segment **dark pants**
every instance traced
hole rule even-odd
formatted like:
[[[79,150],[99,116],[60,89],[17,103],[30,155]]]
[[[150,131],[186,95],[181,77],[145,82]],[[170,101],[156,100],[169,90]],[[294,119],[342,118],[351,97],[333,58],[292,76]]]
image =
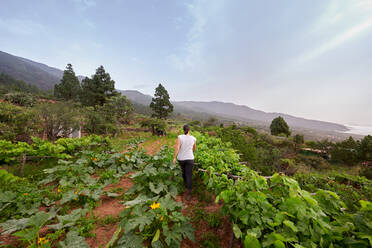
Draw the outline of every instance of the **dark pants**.
[[[182,175],[184,182],[185,185],[187,189],[191,190],[192,188],[192,172],[194,164],[194,160],[180,160],[178,161],[181,167],[182,171]]]

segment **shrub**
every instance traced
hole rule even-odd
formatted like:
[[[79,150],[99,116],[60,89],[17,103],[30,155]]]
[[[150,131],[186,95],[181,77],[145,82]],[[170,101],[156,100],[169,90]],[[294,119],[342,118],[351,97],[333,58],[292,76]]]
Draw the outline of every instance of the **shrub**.
[[[33,110],[26,108],[24,108],[10,104],[4,103],[0,103],[0,139],[12,140],[16,139],[18,136],[23,135],[30,136],[36,128],[38,121],[34,118],[35,114]]]
[[[35,97],[31,94],[23,92],[11,92],[13,93],[9,93],[4,96],[4,99],[9,102],[15,104],[22,106],[26,106],[31,107],[34,105],[35,105],[36,101]]]
[[[151,131],[153,135],[160,135],[165,134],[166,127],[166,123],[164,120],[152,118],[144,118],[144,119],[140,121],[141,128],[142,127],[149,128]]]
[[[348,139],[341,142],[336,143],[336,145],[332,148],[331,152],[332,160],[339,162],[341,162],[351,166],[358,162],[358,143],[350,136]]]
[[[303,155],[299,154],[301,155],[297,155],[296,160],[300,162],[300,161],[304,163],[306,165],[311,167],[315,169],[325,169],[329,168],[329,165],[325,159],[321,157],[317,156],[309,156]]]
[[[370,180],[372,180],[372,165],[369,165],[368,162],[363,165],[362,166],[359,173],[360,176],[363,176]]]

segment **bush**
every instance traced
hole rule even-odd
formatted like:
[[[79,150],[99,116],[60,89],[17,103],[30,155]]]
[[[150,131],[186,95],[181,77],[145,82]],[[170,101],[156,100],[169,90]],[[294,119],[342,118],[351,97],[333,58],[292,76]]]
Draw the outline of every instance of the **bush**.
[[[372,166],[365,165],[363,166],[362,167],[359,173],[360,176],[363,176],[370,180],[372,180]]]
[[[311,156],[303,155],[299,154],[301,155],[297,155],[296,159],[298,162],[302,162],[306,165],[311,167],[315,169],[325,169],[329,168],[329,165],[325,159],[321,157],[317,156]]]
[[[276,148],[265,149],[263,148],[258,148],[257,151],[257,162],[251,166],[253,169],[259,171],[262,175],[266,176],[270,176],[276,172],[279,165],[279,161],[281,157],[281,151]]]
[[[92,107],[87,107],[85,110],[85,123],[84,127],[87,132],[91,134],[114,134],[118,132],[119,131],[114,119],[112,115],[110,115],[106,112],[100,107],[96,105],[96,109]]]
[[[257,152],[255,147],[253,143],[248,142],[249,137],[245,134],[239,129],[235,129],[234,127],[230,127],[226,128],[221,128],[217,130],[218,137],[224,142],[231,142],[233,148],[237,150],[241,153],[241,156],[242,160],[246,161],[252,164],[256,163],[257,157]]]
[[[150,129],[153,135],[165,135],[166,133],[166,128],[167,126],[165,121],[160,119],[150,118],[145,118],[140,121],[140,123],[141,127],[148,128]]]
[[[55,141],[59,137],[67,137],[72,133],[80,128],[81,121],[81,114],[75,106],[70,102],[64,102],[62,103],[54,103],[56,104],[48,103],[43,103],[37,106],[37,114],[38,118],[42,121],[43,128],[49,140]]]
[[[241,128],[244,132],[249,133],[255,135],[257,135],[257,133],[256,129],[253,128],[249,126],[246,126]]]
[[[22,106],[26,106],[31,107],[34,105],[35,105],[36,101],[35,97],[31,94],[23,92],[12,92],[14,93],[9,93],[4,96],[4,100],[8,101],[8,102]]]
[[[24,108],[17,106],[12,105],[14,104],[0,103],[0,139],[13,140],[20,136],[30,136],[36,129],[38,121],[34,118],[35,114],[33,110],[26,108]],[[21,141],[27,141],[25,140],[18,140]]]
[[[336,145],[332,148],[331,152],[332,160],[344,163],[350,166],[351,166],[358,162],[358,144],[350,135],[349,139],[336,143]]]

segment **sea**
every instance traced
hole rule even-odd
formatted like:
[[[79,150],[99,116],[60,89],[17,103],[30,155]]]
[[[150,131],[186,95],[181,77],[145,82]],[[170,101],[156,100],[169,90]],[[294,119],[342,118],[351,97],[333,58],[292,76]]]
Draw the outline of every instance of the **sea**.
[[[346,126],[349,130],[342,133],[345,133],[355,134],[364,135],[372,135],[372,126],[365,126],[349,125],[343,125]]]

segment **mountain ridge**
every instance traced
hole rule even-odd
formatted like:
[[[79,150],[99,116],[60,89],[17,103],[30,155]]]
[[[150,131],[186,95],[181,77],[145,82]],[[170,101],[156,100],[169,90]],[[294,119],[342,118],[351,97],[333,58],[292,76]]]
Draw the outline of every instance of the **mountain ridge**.
[[[63,70],[53,67],[47,65],[43,63],[38,62],[25,58],[0,51],[0,73],[3,73],[9,75],[18,80],[21,80],[25,82],[36,86],[43,90],[50,90],[54,88],[54,85],[59,83],[63,75]],[[83,76],[77,76],[81,82]]]
[[[349,130],[346,126],[339,124],[325,121],[313,120],[281,113],[273,112],[265,112],[261,110],[257,110],[244,105],[239,105],[231,102],[213,101],[172,101],[175,107],[175,112],[189,115],[190,116],[208,117],[213,116],[224,118],[234,121],[249,122],[254,122],[268,126],[274,118],[280,115],[285,119],[290,126],[327,131],[337,131],[341,132]],[[37,86],[43,90],[48,90],[53,89],[54,85],[60,82],[63,75],[63,71],[57,68],[51,67],[45,64],[41,63],[0,51],[0,73],[5,73],[15,78]],[[148,106],[152,100],[152,96],[144,94],[137,90],[117,90],[134,102],[141,105]],[[81,81],[83,76],[78,76]]]
[[[180,107],[197,112],[202,112],[219,116],[245,121],[260,121],[269,125],[273,119],[281,115],[288,123],[291,126],[313,129],[317,129],[331,131],[348,131],[347,127],[341,124],[324,121],[308,119],[302,117],[298,117],[287,114],[275,112],[267,112],[251,108],[245,105],[239,105],[231,102],[215,101],[171,101],[175,106],[175,111]],[[131,100],[139,104],[146,105],[150,104],[152,97],[149,95],[144,94],[136,90],[118,90]],[[225,109],[229,107],[231,109]],[[226,111],[220,111],[224,109]],[[235,112],[235,114],[231,114]]]

